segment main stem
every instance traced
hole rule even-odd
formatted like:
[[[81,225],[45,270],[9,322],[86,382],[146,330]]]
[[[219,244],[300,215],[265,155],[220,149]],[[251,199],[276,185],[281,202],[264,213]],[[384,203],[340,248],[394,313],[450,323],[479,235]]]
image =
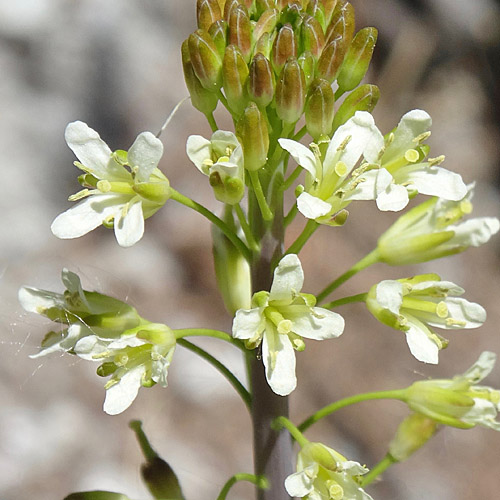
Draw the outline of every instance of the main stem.
[[[292,473],[292,442],[287,429],[273,430],[270,425],[277,417],[282,416],[289,417],[288,398],[276,395],[270,388],[267,382],[263,364],[261,359],[252,358],[249,362],[249,368],[252,393],[252,405],[251,409],[254,435],[254,462],[256,475],[263,475],[269,480],[269,488],[265,490],[257,488],[256,495],[257,500],[291,500],[284,487],[285,478]],[[284,229],[283,224],[282,199],[270,199],[274,215],[273,220],[267,222],[263,219],[256,199],[250,192],[249,203],[250,219],[254,235],[261,243],[261,251],[252,263],[252,284],[253,292],[264,290],[270,290],[273,274],[272,264],[283,252]],[[263,185],[266,194],[273,192],[278,198],[283,195],[272,185],[277,182],[276,176]]]

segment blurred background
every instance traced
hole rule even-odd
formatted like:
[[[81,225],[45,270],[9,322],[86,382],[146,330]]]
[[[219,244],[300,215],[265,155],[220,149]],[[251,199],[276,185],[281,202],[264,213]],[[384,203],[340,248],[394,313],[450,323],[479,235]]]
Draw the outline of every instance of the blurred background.
[[[75,3],[62,0],[0,0],[0,150],[3,156],[1,210],[0,279],[0,500],[59,500],[72,491],[95,489],[118,490],[137,500],[149,498],[139,478],[140,453],[127,421],[140,418],[154,446],[177,472],[188,500],[215,498],[228,476],[252,469],[251,420],[230,386],[206,363],[178,347],[169,375],[169,388],[143,389],[132,407],[119,417],[103,414],[104,381],[95,375],[95,366],[67,355],[31,360],[49,326],[46,320],[24,313],[17,302],[17,291],[23,284],[61,292],[60,271],[65,266],[80,274],[86,289],[94,289],[132,303],[144,317],[174,327],[210,327],[230,331],[231,321],[217,295],[210,248],[210,228],[200,216],[172,202],[147,222],[145,238],[131,249],[118,248],[112,232],[102,228],[80,239],[60,241],[48,229],[55,216],[70,206],[66,197],[78,190],[72,154],[63,139],[66,123],[78,119],[88,122],[113,149],[127,149],[141,130],[157,132],[175,104],[187,95],[181,71],[180,44],[195,28],[195,0],[81,0]],[[382,97],[373,115],[382,131],[388,132],[409,109],[424,108],[433,116],[431,156],[446,155],[445,167],[460,173],[466,182],[477,180],[474,215],[499,215],[500,31],[499,4],[491,0],[354,1],[358,27],[374,25],[380,32],[371,72],[364,81],[380,85]],[[402,335],[376,323],[359,303],[338,310],[348,319],[344,335],[338,340],[319,344],[311,341],[297,358],[299,384],[291,399],[292,418],[297,422],[331,401],[359,392],[403,387],[422,377],[450,377],[467,369],[485,349],[500,353],[500,240],[498,236],[488,245],[442,261],[401,269],[378,265],[351,279],[334,297],[364,292],[378,280],[434,271],[466,288],[468,299],[487,308],[489,321],[479,330],[450,332],[450,347],[442,353],[439,366],[422,365],[411,356]],[[376,500],[495,500],[500,486],[500,434],[482,428],[464,431],[446,428],[405,464],[395,465],[369,491]],[[301,254],[306,276],[305,291],[315,293],[373,248],[380,233],[395,220],[395,214],[380,214],[371,203],[356,205],[344,229],[320,228]],[[369,466],[382,458],[399,422],[408,411],[398,402],[371,402],[344,409],[311,429],[308,435]],[[186,103],[162,136],[166,151],[160,166],[177,190],[218,211],[209,186],[185,156],[184,144],[189,134],[211,134],[203,117]],[[215,341],[202,344],[244,376],[238,352]],[[229,496],[244,500],[253,498],[252,488],[240,483]],[[290,242],[301,231],[303,222],[299,216],[289,235]],[[499,366],[486,382],[500,389]],[[216,116],[221,127],[231,127],[222,112]]]

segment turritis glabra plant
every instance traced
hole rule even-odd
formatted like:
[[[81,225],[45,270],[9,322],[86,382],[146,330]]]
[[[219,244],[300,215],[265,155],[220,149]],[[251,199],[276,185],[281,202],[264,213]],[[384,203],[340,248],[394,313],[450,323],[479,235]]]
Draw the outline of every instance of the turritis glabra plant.
[[[105,379],[104,411],[110,415],[126,411],[142,388],[167,384],[167,374],[178,347],[190,350],[215,366],[237,392],[253,421],[255,470],[236,472],[221,489],[217,500],[227,499],[232,485],[241,480],[254,483],[258,500],[285,500],[293,496],[313,500],[371,500],[370,484],[394,463],[405,461],[443,426],[466,429],[479,425],[499,431],[500,391],[479,384],[492,370],[496,355],[485,351],[467,372],[449,379],[417,381],[407,388],[356,394],[318,409],[301,423],[291,423],[287,402],[297,386],[296,359],[310,342],[337,338],[344,333],[345,319],[338,310],[345,303],[364,302],[371,315],[392,330],[395,341],[407,342],[412,355],[421,362],[436,364],[448,341],[438,332],[481,327],[487,312],[457,284],[431,273],[370,283],[357,295],[326,301],[330,294],[355,274],[378,262],[394,267],[431,261],[481,246],[500,230],[497,217],[466,218],[472,211],[473,182],[443,167],[444,155],[430,157],[431,116],[419,108],[406,112],[392,130],[380,131],[372,115],[380,94],[375,84],[363,83],[378,36],[373,26],[356,30],[354,7],[345,0],[197,0],[196,7],[197,28],[181,46],[183,70],[192,105],[206,117],[212,135],[189,135],[186,147],[186,163],[193,162],[193,183],[208,182],[220,207],[215,213],[170,185],[160,137],[142,131],[128,149],[112,151],[94,130],[79,120],[67,125],[65,139],[77,158],[81,190],[68,198],[76,204],[54,219],[51,229],[57,238],[79,238],[101,225],[113,229],[119,246],[128,247],[139,242],[145,230],[145,220],[172,203],[179,203],[203,216],[212,227],[214,266],[217,282],[233,326],[227,332],[206,328],[177,329],[145,319],[128,303],[96,291],[85,290],[75,272],[62,270],[63,292],[54,292],[26,286],[20,289],[19,300],[26,311],[46,316],[55,326],[46,334],[36,358],[60,351],[97,364],[97,374]],[[364,203],[382,211],[395,212],[394,221],[371,252],[316,294],[303,292],[304,272],[298,254],[322,224],[334,237],[348,221],[350,205]],[[396,431],[384,458],[370,469],[360,457],[345,458],[341,444],[310,442],[303,433],[315,422],[348,405],[372,399],[396,399],[406,404],[410,412]],[[141,471],[153,498],[184,500],[183,489],[171,466],[155,453],[138,422],[131,423],[146,458]],[[240,350],[247,366],[248,380],[241,380],[213,355],[186,339],[201,336],[228,343]],[[72,494],[67,499],[127,499],[124,493],[95,491]],[[233,130],[220,130],[213,115],[217,106],[232,118]],[[304,228],[290,245],[284,246],[287,230],[293,221]],[[285,211],[285,194],[294,201]]]

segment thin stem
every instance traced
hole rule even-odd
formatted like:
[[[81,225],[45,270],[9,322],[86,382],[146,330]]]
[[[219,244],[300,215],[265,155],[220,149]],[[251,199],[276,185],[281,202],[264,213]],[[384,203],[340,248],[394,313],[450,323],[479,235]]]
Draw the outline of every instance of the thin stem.
[[[297,166],[290,176],[286,179],[281,188],[283,192],[284,191],[288,190],[300,174],[302,172],[302,168],[301,166]]]
[[[218,127],[214,117],[213,112],[205,115],[213,132],[219,130],[219,127]]]
[[[243,481],[247,481],[255,485],[260,489],[267,489],[269,486],[267,479],[263,476],[245,473],[239,473],[231,477],[225,484],[217,498],[217,500],[225,500],[229,491],[236,482]]]
[[[378,476],[384,472],[391,466],[398,461],[388,453],[385,457],[372,468],[366,475],[362,476],[361,486],[365,487],[373,482]]]
[[[350,269],[335,280],[331,283],[321,292],[317,296],[318,303],[325,299],[328,295],[349,279],[360,271],[379,261],[379,256],[378,251],[379,250],[375,249],[363,258]]]
[[[140,446],[144,456],[147,460],[151,460],[155,459],[158,455],[157,454],[150,444],[149,441],[142,428],[142,422],[139,420],[130,421],[129,426],[135,433]]]
[[[359,394],[345,398],[328,405],[316,412],[299,425],[298,428],[302,432],[318,421],[336,411],[347,406],[361,402],[370,400],[385,399],[394,399],[404,401],[406,400],[406,390],[391,390],[389,391],[379,391]]]
[[[328,309],[332,309],[339,306],[351,303],[360,302],[366,302],[367,293],[359,294],[338,299],[328,303],[322,305],[323,308]]]
[[[249,171],[250,178],[256,198],[264,220],[269,221],[273,219],[273,215],[266,200],[258,174],[258,171]]]
[[[298,212],[298,207],[296,202],[291,208],[287,215],[284,218],[284,226],[285,228],[293,221],[295,217]]]
[[[316,230],[320,226],[317,222],[313,220],[309,220],[306,225],[303,231],[287,250],[285,254],[298,254],[310,237]]]
[[[248,351],[240,340],[234,338],[230,335],[225,332],[209,329],[200,329],[195,328],[191,329],[178,329],[174,330],[174,333],[176,340],[183,339],[183,338],[196,336],[199,337],[210,337],[219,339],[227,342],[233,345],[241,350],[246,354]]]
[[[273,421],[272,426],[274,429],[278,430],[282,428],[286,428],[292,437],[301,447],[305,446],[309,442],[296,426],[287,418],[283,416],[280,416]]]
[[[255,240],[245,215],[239,203],[234,205],[235,211],[246,239],[251,249],[255,252],[259,251],[259,246]]]
[[[205,207],[180,193],[171,187],[171,199],[176,201],[196,211],[205,217],[211,222],[219,227],[222,231],[241,253],[247,261],[250,261],[252,256],[251,252],[245,244],[227,224]]]
[[[249,410],[251,410],[252,398],[249,392],[231,371],[222,363],[202,348],[184,339],[178,339],[177,343],[182,346],[195,353],[207,361],[223,375],[239,394]]]

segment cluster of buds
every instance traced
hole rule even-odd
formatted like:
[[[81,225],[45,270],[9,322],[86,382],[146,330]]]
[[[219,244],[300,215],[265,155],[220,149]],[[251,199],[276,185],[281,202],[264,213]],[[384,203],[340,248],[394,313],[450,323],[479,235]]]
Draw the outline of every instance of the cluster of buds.
[[[355,33],[355,14],[352,5],[344,0],[197,0],[197,29],[182,45],[182,56],[185,78],[194,106],[205,114],[211,114],[220,99],[226,104],[234,119],[243,123],[240,127],[270,127],[273,131],[278,127],[296,123],[305,111],[307,130],[316,141],[323,136],[328,136],[358,110],[372,111],[380,94],[374,85],[359,85],[366,73],[377,38],[377,30],[371,27],[364,28]],[[334,113],[335,98],[355,89],[346,99]],[[337,90],[333,91],[332,86],[336,81]],[[260,112],[266,119],[256,117]],[[246,126],[245,120],[253,123]]]

